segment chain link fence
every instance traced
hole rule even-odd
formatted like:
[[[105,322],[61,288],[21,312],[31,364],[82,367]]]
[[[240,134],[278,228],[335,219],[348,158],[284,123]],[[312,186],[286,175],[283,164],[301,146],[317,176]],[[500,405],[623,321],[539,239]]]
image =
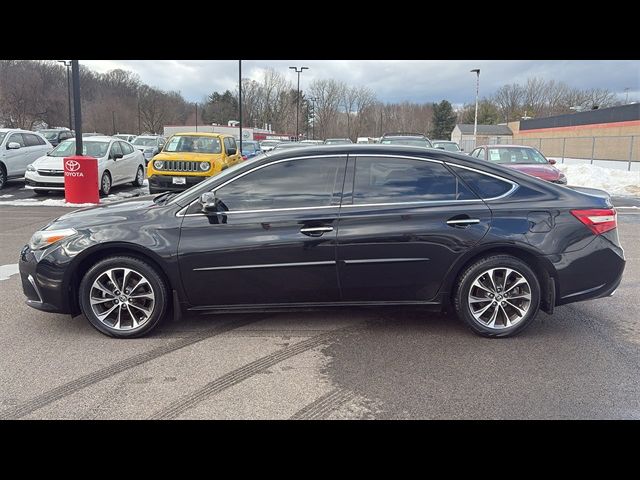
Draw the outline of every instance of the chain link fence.
[[[630,172],[633,162],[640,162],[640,136],[632,136],[575,137],[547,138],[537,138],[519,137],[512,139],[514,144],[531,146],[537,148],[547,157],[560,158],[562,163],[567,159],[578,159],[589,160],[592,165],[594,160],[602,162],[610,161],[627,163],[627,168]]]

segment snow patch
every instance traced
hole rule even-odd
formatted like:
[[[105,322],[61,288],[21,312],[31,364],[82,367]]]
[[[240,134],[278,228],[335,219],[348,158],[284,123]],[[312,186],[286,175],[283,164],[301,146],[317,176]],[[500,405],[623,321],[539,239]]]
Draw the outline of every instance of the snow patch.
[[[19,273],[18,264],[7,264],[9,265],[4,265],[0,266],[0,281],[5,280],[6,280],[13,275],[17,274]]]
[[[0,198],[10,198],[14,196],[10,194],[3,194],[5,195],[0,195]]]
[[[631,196],[640,197],[640,172],[636,171],[627,171],[619,169],[607,168],[589,164],[572,165],[566,164],[556,164],[555,166],[565,174],[568,180],[568,185],[600,189],[607,191],[610,195],[623,196]]]

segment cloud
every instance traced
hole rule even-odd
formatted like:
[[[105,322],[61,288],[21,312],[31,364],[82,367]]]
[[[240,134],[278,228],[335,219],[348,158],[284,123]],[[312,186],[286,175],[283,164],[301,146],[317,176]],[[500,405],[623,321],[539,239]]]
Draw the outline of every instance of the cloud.
[[[513,83],[524,83],[527,78],[534,77],[565,82],[572,87],[585,88],[605,88],[617,93],[622,100],[625,96],[624,89],[629,88],[629,99],[640,101],[640,62],[633,60],[448,60],[290,60],[244,60],[243,65],[243,77],[259,80],[265,69],[272,68],[283,73],[296,85],[297,75],[289,66],[309,66],[300,76],[302,91],[315,79],[335,78],[351,85],[366,85],[375,91],[380,100],[390,102],[410,101],[415,102],[428,102],[446,99],[455,104],[472,103],[475,97],[475,74],[469,73],[472,68],[480,68],[480,96],[490,96],[502,85]],[[80,63],[99,72],[120,68],[137,73],[144,82],[162,89],[178,91],[189,101],[199,101],[212,92],[237,89],[238,60],[87,60]]]

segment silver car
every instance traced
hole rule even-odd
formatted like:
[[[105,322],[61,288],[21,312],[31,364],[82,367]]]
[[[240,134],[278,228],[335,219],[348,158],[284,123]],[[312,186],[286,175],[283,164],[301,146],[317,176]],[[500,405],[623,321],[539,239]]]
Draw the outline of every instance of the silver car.
[[[156,155],[161,151],[167,141],[164,137],[155,135],[140,135],[135,138],[132,142],[133,146],[142,152],[147,163]]]
[[[102,195],[108,195],[112,186],[131,182],[135,186],[142,187],[145,176],[145,164],[143,155],[128,142],[105,136],[96,136],[83,140],[83,154],[96,158],[98,163],[98,185],[96,185]],[[51,190],[64,191],[64,158],[75,154],[76,145],[75,140],[64,140],[54,150],[39,158],[28,166],[25,178],[26,188],[33,190],[38,194],[45,194]]]
[[[53,147],[45,137],[38,133],[26,130],[16,129],[8,129],[2,128],[0,131],[0,190],[4,187],[9,179],[24,177],[28,165],[40,157],[53,149]]]

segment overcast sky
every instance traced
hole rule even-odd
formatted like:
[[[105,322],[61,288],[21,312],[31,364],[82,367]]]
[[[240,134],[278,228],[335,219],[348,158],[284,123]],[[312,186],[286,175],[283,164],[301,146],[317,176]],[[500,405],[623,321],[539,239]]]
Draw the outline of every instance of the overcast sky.
[[[470,73],[471,69],[480,68],[480,97],[492,95],[498,88],[507,83],[524,83],[529,76],[565,82],[571,86],[581,88],[605,88],[618,94],[621,100],[625,100],[625,88],[629,88],[629,100],[640,101],[640,60],[495,60],[477,61],[418,60],[414,61],[400,60],[383,61],[373,60],[293,60],[289,61],[245,60],[243,64],[243,78],[260,79],[265,69],[272,68],[288,76],[295,86],[297,75],[289,66],[309,66],[301,75],[301,91],[305,89],[313,79],[340,79],[351,85],[365,85],[373,89],[380,100],[387,102],[411,101],[416,102],[431,102],[446,99],[455,104],[473,103],[475,96],[475,74]],[[233,60],[88,60],[79,62],[101,73],[118,67],[136,72],[143,82],[161,89],[179,91],[189,101],[199,101],[211,92],[237,89],[238,62]]]

